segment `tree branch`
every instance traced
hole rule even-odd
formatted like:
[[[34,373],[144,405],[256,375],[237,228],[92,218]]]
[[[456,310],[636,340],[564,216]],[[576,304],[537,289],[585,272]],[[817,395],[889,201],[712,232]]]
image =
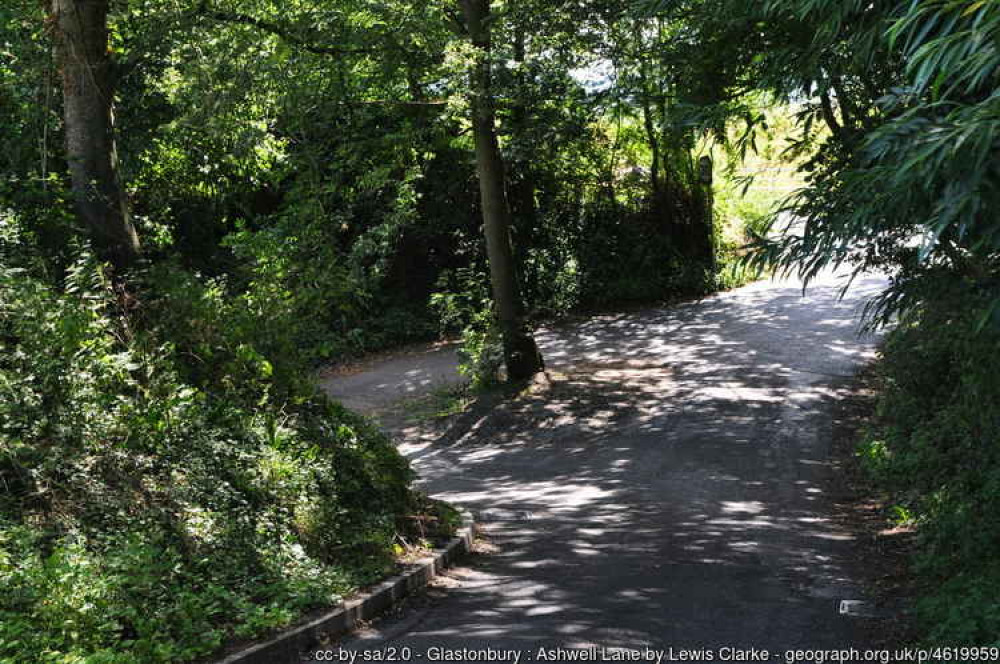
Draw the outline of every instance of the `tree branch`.
[[[377,49],[369,48],[346,48],[314,43],[304,38],[285,26],[238,12],[224,11],[210,7],[208,0],[202,0],[195,14],[201,15],[216,21],[250,26],[274,35],[289,43],[316,54],[337,56],[342,55],[362,55],[374,53]]]
[[[842,80],[838,75],[831,77],[831,85],[833,90],[837,96],[838,104],[841,114],[844,128],[854,128],[856,114],[855,109],[851,100],[848,96]]]
[[[838,122],[834,113],[831,100],[828,92],[825,91],[820,94],[821,109],[823,118],[834,136],[839,139],[844,139],[844,129]]]
[[[418,107],[442,107],[447,105],[448,101],[428,100],[416,100],[412,101],[404,100],[389,100],[381,99],[379,100],[346,100],[334,102],[334,103],[340,105],[359,106],[376,105],[398,106],[420,108]]]

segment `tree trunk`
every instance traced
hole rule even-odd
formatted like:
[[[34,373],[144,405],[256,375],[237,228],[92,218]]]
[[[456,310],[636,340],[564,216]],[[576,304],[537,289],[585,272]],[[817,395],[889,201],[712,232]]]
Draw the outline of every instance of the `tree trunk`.
[[[652,155],[651,161],[650,178],[654,207],[658,209],[663,201],[662,181],[660,177],[660,172],[662,160],[656,125],[653,115],[652,104],[650,97],[652,93],[650,89],[645,60],[640,61],[638,70],[641,89],[640,95],[640,103],[642,112],[643,124]],[[640,39],[640,34],[637,28],[636,33],[636,40]],[[636,42],[642,44],[641,40]]]
[[[80,220],[89,230],[99,254],[118,270],[123,270],[135,261],[139,254],[138,237],[130,219],[117,168],[117,158],[113,127],[113,89],[107,23],[109,0],[51,0],[50,10],[62,75],[66,145],[72,188]]]
[[[543,362],[533,337],[524,325],[521,300],[516,278],[510,235],[510,211],[504,187],[504,171],[495,126],[495,115],[491,91],[489,8],[489,0],[459,0],[470,38],[477,51],[477,59],[472,74],[472,100],[473,130],[483,218],[493,294],[498,310],[508,377],[515,380],[527,378],[543,370]]]

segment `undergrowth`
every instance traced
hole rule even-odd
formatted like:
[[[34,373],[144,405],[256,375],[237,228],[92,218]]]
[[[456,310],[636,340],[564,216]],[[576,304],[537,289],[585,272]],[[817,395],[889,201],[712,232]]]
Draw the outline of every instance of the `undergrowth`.
[[[412,472],[389,440],[364,419],[317,394],[307,379],[309,363],[288,339],[295,324],[279,300],[227,292],[225,284],[174,268],[150,270],[126,293],[83,249],[65,273],[52,276],[29,258],[32,239],[8,216],[0,224],[0,583],[0,661],[23,663],[141,664],[186,661],[212,653],[229,639],[257,636],[290,623],[308,610],[327,605],[392,571],[400,534],[413,530],[411,516],[423,508],[409,487]]]
[[[1000,561],[995,554],[1000,535],[1000,416],[1000,332],[991,326],[982,327],[967,297],[935,300],[907,315],[887,337],[880,366],[879,419],[860,452],[875,478],[897,496],[896,519],[917,527],[918,545],[912,568],[922,589],[917,605],[917,616],[929,645],[1000,646]]]

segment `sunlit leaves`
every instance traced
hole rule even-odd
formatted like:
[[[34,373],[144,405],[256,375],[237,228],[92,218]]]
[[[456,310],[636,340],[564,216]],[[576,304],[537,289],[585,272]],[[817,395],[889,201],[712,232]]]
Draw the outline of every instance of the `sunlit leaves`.
[[[804,0],[793,3],[770,3],[768,7],[807,22],[813,35],[796,66],[815,61],[813,92],[829,94],[823,118],[834,130],[831,139],[810,163],[810,185],[788,202],[787,211],[803,225],[782,238],[759,238],[756,260],[810,277],[831,264],[849,263],[857,269],[884,269],[900,275],[875,312],[880,322],[889,321],[892,314],[917,305],[931,282],[920,275],[931,274],[942,280],[950,268],[952,276],[975,289],[995,289],[996,258],[1000,245],[1000,222],[995,213],[1000,200],[1000,173],[995,160],[1000,146],[1000,98],[998,94],[1000,7],[996,2],[827,2]],[[839,49],[850,57],[828,59]],[[887,76],[872,77],[873,70]]]
[[[908,53],[907,68],[913,85],[920,90],[929,90],[940,99],[956,94],[967,94],[996,85],[1000,60],[998,46],[1000,35],[1000,6],[995,2],[968,3],[951,0],[939,0],[935,2],[913,3],[908,12],[893,26],[889,34],[891,42],[903,48]]]

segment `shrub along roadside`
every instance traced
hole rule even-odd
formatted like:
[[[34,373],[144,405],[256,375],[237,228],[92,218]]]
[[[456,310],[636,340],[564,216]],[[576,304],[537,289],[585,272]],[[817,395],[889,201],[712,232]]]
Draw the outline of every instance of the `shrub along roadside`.
[[[973,314],[983,303],[968,301],[978,296],[952,292],[933,299],[905,317],[887,337],[879,370],[880,399],[877,422],[859,451],[876,480],[897,497],[897,518],[917,526],[918,542],[913,568],[921,589],[916,614],[929,645],[1000,646],[1000,561],[995,554],[1000,535],[1000,370],[997,360],[1000,343],[1000,332],[990,326],[980,329],[981,317]]]
[[[181,662],[209,654],[232,637],[251,637],[290,623],[307,610],[327,605],[394,569],[393,553],[424,504],[409,488],[411,470],[391,443],[369,423],[316,393],[297,370],[303,363],[279,332],[292,327],[279,310],[263,310],[246,296],[226,294],[222,285],[179,272],[150,274],[126,296],[84,252],[57,284],[17,257],[37,255],[9,217],[0,226],[0,587],[0,662],[116,663]]]

